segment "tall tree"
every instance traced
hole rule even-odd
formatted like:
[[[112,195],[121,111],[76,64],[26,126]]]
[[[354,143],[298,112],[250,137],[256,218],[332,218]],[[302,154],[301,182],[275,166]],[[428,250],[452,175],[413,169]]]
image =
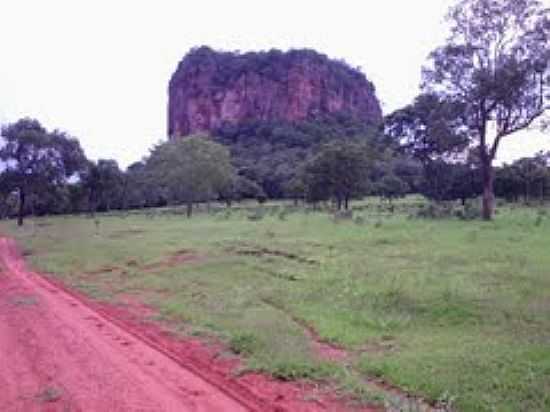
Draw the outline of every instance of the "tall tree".
[[[550,50],[550,20],[547,11],[538,0],[459,0],[449,13],[448,18],[451,25],[451,35],[446,44],[431,53],[429,65],[423,70],[423,88],[427,91],[463,105],[465,118],[464,126],[472,143],[478,146],[483,184],[483,218],[489,221],[492,217],[494,205],[493,183],[494,175],[492,164],[502,139],[532,125],[549,110]]]
[[[36,120],[25,118],[2,128],[1,133],[3,145],[0,149],[0,160],[4,162],[5,168],[1,175],[4,190],[8,191],[17,192],[19,200],[18,213],[18,225],[22,225],[28,196],[32,195],[36,196],[47,191],[65,184],[69,178],[81,170],[86,161],[84,153],[77,139],[73,138],[62,132],[58,131],[49,132]]]
[[[231,165],[229,152],[225,147],[212,141],[208,136],[200,135],[192,136],[158,145],[152,151],[150,157],[146,162],[154,181],[168,189],[172,199],[178,202],[184,202],[187,206],[187,216],[191,217],[193,204],[199,201],[206,201],[214,198],[231,184],[234,172]]]

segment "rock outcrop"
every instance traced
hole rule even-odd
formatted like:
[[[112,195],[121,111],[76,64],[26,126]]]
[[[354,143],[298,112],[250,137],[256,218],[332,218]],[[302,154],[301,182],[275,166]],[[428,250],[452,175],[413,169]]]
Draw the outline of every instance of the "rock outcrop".
[[[192,50],[182,59],[170,81],[168,111],[168,135],[172,138],[202,131],[211,131],[226,125],[235,125],[250,121],[266,120],[270,121],[277,120],[293,122],[331,114],[343,113],[363,122],[378,123],[382,118],[382,112],[372,84],[361,71],[351,68],[344,62],[333,60],[312,50],[294,50],[287,52],[272,50],[268,52],[252,52],[243,54],[230,52],[217,52],[205,46]]]

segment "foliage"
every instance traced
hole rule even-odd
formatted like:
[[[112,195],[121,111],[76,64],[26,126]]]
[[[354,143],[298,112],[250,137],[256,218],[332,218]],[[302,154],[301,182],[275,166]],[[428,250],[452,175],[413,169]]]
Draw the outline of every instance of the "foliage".
[[[429,64],[423,71],[424,90],[463,107],[464,115],[463,127],[471,143],[477,145],[484,190],[483,195],[483,217],[491,220],[493,208],[493,175],[492,164],[502,139],[530,126],[549,109],[550,66],[548,62],[550,55],[550,18],[539,0],[460,0],[451,9],[448,17],[452,33],[446,44],[431,53]],[[495,129],[494,139],[489,135],[492,124]]]
[[[308,200],[313,201],[325,200],[331,198],[335,199],[339,211],[343,207],[347,210],[349,206],[349,201],[354,197],[366,194],[369,187],[369,174],[372,160],[369,146],[352,141],[330,142],[321,147],[319,151],[305,167],[305,176],[306,196]]]
[[[229,347],[234,353],[244,355],[251,355],[255,352],[261,350],[263,345],[253,333],[247,332],[238,332],[232,335],[229,343]]]
[[[341,60],[331,60],[325,55],[310,49],[295,49],[285,52],[275,49],[267,51],[241,53],[237,51],[215,51],[206,45],[191,50],[180,62],[171,83],[176,83],[185,80],[178,77],[179,73],[185,73],[188,68],[193,69],[197,67],[205,68],[211,68],[215,69],[214,87],[222,88],[235,81],[244,73],[248,72],[259,73],[275,81],[284,81],[288,73],[288,67],[299,61],[303,64],[310,63],[316,66],[329,66],[331,75],[330,80],[341,88],[350,89],[357,87],[358,82],[362,82],[365,87],[374,91],[374,85],[366,79],[364,74],[359,70],[351,67],[345,62]]]
[[[0,150],[0,161],[4,162],[5,168],[0,175],[0,189],[3,193],[18,192],[18,224],[22,226],[28,196],[48,195],[66,183],[68,179],[82,170],[86,159],[78,141],[65,133],[57,130],[49,132],[36,120],[25,118],[1,128],[1,136],[4,143]]]
[[[510,201],[518,201],[521,197],[526,203],[532,200],[543,202],[550,197],[550,153],[540,153],[530,158],[521,158],[509,165],[506,164],[496,169],[495,190],[496,195],[505,198]]]
[[[96,163],[90,162],[88,167],[82,178],[82,186],[87,190],[89,198],[88,203],[92,212],[98,211],[108,211],[113,208],[120,209],[125,206],[123,200],[125,185],[125,178],[116,161],[111,159],[99,159]]]
[[[374,146],[382,146],[383,142],[376,127],[359,122],[343,114],[339,114],[302,122],[293,123],[272,121],[255,121],[239,125],[227,125],[214,132],[214,140],[227,146],[231,152],[232,162],[237,170],[239,175],[257,184],[269,198],[293,197],[294,194],[288,191],[290,182],[299,175],[304,166],[314,155],[321,145],[331,141],[339,141],[343,139],[352,139],[368,142]]]
[[[196,135],[181,139],[177,139],[157,146],[153,149],[147,162],[147,166],[155,182],[166,188],[171,200],[187,203],[187,216],[191,216],[193,203],[215,199],[219,193],[231,185],[233,173],[228,150],[224,147],[210,140],[207,136]]]
[[[454,200],[460,199],[464,205],[467,199],[476,197],[481,194],[481,185],[479,171],[472,164],[452,163],[448,163],[441,160],[430,162],[425,166],[425,178],[419,192],[430,199],[438,201]]]
[[[394,174],[387,174],[378,182],[377,187],[377,192],[383,197],[387,199],[391,202],[392,200],[397,198],[404,197],[407,193],[409,189],[408,185],[404,181]]]
[[[398,143],[401,150],[425,164],[430,161],[461,153],[468,146],[468,137],[464,125],[464,107],[462,103],[441,97],[433,93],[425,93],[418,96],[413,103],[387,116],[384,122],[385,133]]]
[[[140,161],[130,165],[125,172],[125,182],[126,184],[124,204],[129,209],[145,207],[157,207],[166,206],[168,195],[166,190],[154,180],[147,167],[146,161]]]
[[[219,194],[221,200],[223,200],[230,205],[233,200],[239,201],[245,199],[256,199],[259,201],[266,198],[265,192],[263,190],[256,182],[240,175],[234,175],[232,179],[231,184],[223,188]]]

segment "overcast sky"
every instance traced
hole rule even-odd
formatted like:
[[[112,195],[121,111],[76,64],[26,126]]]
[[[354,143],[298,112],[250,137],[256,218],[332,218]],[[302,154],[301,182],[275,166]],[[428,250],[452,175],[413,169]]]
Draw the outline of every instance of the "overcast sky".
[[[313,48],[334,58],[343,59],[355,67],[359,66],[374,83],[385,114],[409,103],[418,92],[421,66],[429,52],[443,42],[447,35],[443,18],[452,0],[316,1],[302,0],[231,0],[152,1],[120,0],[0,0],[0,123],[12,122],[25,115],[36,118],[49,128],[60,128],[79,138],[88,156],[92,158],[116,158],[123,167],[140,159],[154,143],[166,138],[167,83],[178,62],[191,47],[208,45],[216,49],[249,51],[270,49]],[[550,137],[531,132],[529,136],[513,136],[503,143],[500,159],[506,161],[542,150],[550,150]]]

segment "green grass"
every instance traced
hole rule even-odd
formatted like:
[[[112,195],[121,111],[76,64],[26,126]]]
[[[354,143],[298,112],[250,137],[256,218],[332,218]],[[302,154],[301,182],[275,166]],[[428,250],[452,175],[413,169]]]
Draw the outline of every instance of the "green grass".
[[[195,334],[213,334],[225,340],[229,348],[247,358],[247,368],[266,371],[282,379],[309,378],[332,378],[358,393],[369,392],[360,380],[367,377],[379,377],[425,398],[450,402],[460,411],[550,411],[550,218],[532,209],[501,209],[494,222],[409,219],[406,209],[397,205],[398,214],[389,215],[372,200],[361,205],[361,220],[337,222],[321,212],[296,212],[282,207],[266,207],[261,211],[244,208],[230,212],[202,213],[187,221],[183,216],[165,214],[154,219],[137,213],[127,217],[101,216],[97,235],[94,220],[81,217],[61,217],[38,219],[19,231],[12,222],[2,223],[0,229],[17,237],[33,264],[96,298],[116,301],[125,295],[133,295],[156,308],[163,317]],[[353,354],[350,366],[319,361],[311,351],[310,338],[303,325],[310,325],[323,339],[344,346]],[[194,258],[178,265],[163,265],[164,260],[184,250]]]

